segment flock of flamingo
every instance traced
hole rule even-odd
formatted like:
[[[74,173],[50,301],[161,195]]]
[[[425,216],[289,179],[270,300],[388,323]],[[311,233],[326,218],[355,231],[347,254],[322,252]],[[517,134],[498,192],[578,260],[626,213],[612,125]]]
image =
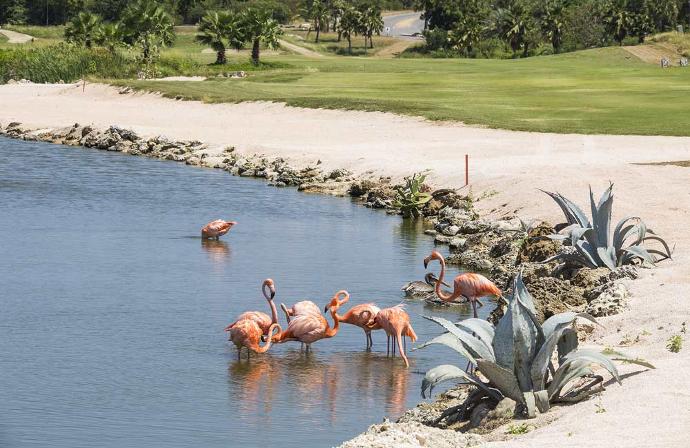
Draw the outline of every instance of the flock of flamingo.
[[[271,315],[258,311],[248,311],[243,313],[231,324],[224,329],[229,333],[229,340],[238,348],[238,359],[241,359],[242,348],[246,348],[248,357],[251,352],[264,353],[270,349],[271,345],[293,341],[302,343],[308,353],[313,342],[334,337],[338,333],[341,322],[359,327],[364,331],[366,339],[366,349],[370,350],[373,344],[371,332],[375,330],[384,330],[387,336],[387,354],[396,355],[396,345],[405,365],[410,367],[406,353],[406,337],[415,342],[417,337],[411,324],[410,319],[402,304],[382,309],[372,302],[354,305],[343,315],[337,314],[341,307],[349,301],[351,295],[345,290],[337,291],[325,306],[324,313],[330,313],[333,323],[332,327],[322,314],[319,306],[308,300],[297,302],[289,308],[281,302],[281,307],[286,316],[287,326],[285,331],[278,321],[278,315],[274,300],[276,293],[275,282],[270,278],[263,281],[261,290],[270,307]],[[499,296],[503,293],[495,284],[480,274],[472,273],[462,273],[455,277],[452,292],[442,290],[441,285],[449,286],[444,281],[446,266],[444,258],[438,251],[434,250],[424,260],[425,269],[434,260],[439,261],[441,268],[438,278],[430,273],[426,275],[425,282],[410,282],[402,289],[409,295],[424,295],[432,292],[445,303],[463,299],[472,304],[474,317],[477,317],[477,304],[481,306],[480,297]],[[203,227],[201,232],[204,239],[214,238],[218,239],[229,231],[237,222],[216,220]]]

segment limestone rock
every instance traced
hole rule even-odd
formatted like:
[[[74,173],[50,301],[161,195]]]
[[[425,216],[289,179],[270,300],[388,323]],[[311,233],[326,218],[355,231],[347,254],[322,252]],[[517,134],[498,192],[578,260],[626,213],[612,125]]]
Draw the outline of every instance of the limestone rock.
[[[626,286],[621,283],[612,283],[606,290],[602,292],[593,300],[588,304],[585,311],[593,316],[598,317],[608,316],[620,313],[628,307],[628,299],[630,294]]]

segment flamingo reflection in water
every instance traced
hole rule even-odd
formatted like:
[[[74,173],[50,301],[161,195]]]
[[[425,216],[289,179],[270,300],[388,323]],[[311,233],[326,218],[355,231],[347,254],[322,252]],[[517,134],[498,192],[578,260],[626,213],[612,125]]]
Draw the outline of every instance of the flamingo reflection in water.
[[[229,258],[231,252],[230,247],[225,241],[209,239],[201,239],[201,245],[204,250],[208,255],[211,261],[215,263],[219,263],[224,261]]]

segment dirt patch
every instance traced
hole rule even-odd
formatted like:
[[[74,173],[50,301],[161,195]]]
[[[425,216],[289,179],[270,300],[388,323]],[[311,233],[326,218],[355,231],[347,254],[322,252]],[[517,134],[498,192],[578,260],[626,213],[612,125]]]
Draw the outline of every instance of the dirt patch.
[[[681,55],[671,48],[660,44],[645,44],[643,45],[621,47],[626,51],[635,56],[644,62],[659,65],[662,58],[666,58],[670,61],[671,65],[678,65],[679,59]]]

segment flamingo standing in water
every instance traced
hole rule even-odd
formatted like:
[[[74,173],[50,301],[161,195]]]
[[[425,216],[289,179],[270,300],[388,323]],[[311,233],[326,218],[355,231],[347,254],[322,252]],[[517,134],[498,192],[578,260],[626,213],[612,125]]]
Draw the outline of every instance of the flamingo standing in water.
[[[233,327],[242,321],[247,319],[255,321],[262,331],[263,336],[269,334],[271,325],[278,322],[277,312],[276,307],[273,301],[276,293],[274,281],[269,278],[262,283],[262,292],[269,304],[271,311],[271,316],[259,311],[250,311],[242,313],[235,322],[227,326],[224,331],[228,332],[231,331]],[[269,293],[266,292],[268,289]]]
[[[381,309],[373,303],[367,303],[365,304],[359,304],[352,307],[342,316],[336,313],[335,317],[338,321],[360,327],[365,332],[366,340],[366,349],[370,350],[373,344],[371,336],[371,331],[379,328],[372,328],[376,316]],[[336,293],[329,305],[340,307],[348,301],[350,296],[347,291],[341,290]],[[343,295],[343,299],[339,298]]]
[[[477,302],[481,307],[480,297],[489,296],[501,297],[502,291],[492,282],[482,275],[474,273],[462,273],[455,277],[454,282],[454,288],[452,293],[447,293],[442,291],[440,286],[443,281],[445,273],[445,259],[439,252],[434,250],[429,256],[424,259],[424,265],[426,269],[430,261],[437,260],[441,263],[441,271],[435,286],[435,292],[438,297],[445,302],[450,302],[460,297],[466,298],[472,305],[475,319],[478,317],[477,308]]]
[[[404,310],[402,304],[396,306],[380,310],[375,317],[374,324],[370,328],[381,328],[386,332],[388,339],[388,347],[390,347],[390,340],[393,336],[393,355],[395,355],[395,344],[397,344],[399,352],[405,363],[406,367],[409,367],[409,363],[403,347],[404,341],[404,337],[409,337],[414,342],[418,339],[410,323],[409,315]],[[390,348],[387,352],[390,353]]]
[[[288,309],[284,303],[281,303],[281,308],[285,313],[288,324],[290,323],[292,317],[296,317],[302,315],[310,314],[315,315],[321,315],[320,309],[314,302],[307,300],[295,303],[292,307]]]
[[[247,347],[247,358],[249,359],[251,351],[258,353],[265,353],[271,346],[271,337],[277,328],[279,334],[282,329],[278,323],[270,324],[268,332],[269,336],[267,341],[262,347],[260,343],[263,333],[257,322],[251,319],[241,319],[234,324],[230,330],[229,340],[238,348],[238,360],[241,359],[241,353],[242,347]]]
[[[226,221],[218,219],[211,222],[205,225],[201,230],[201,237],[204,239],[210,239],[214,238],[219,241],[220,236],[224,235],[238,222],[230,221]]]
[[[333,300],[325,308],[325,312],[330,311],[334,322],[333,327],[330,327],[327,320],[320,314],[313,314],[310,312],[303,314],[297,314],[289,323],[287,329],[272,337],[274,343],[281,343],[291,341],[298,341],[306,345],[306,351],[310,352],[310,345],[315,342],[322,339],[334,337],[337,333],[339,329],[339,322],[336,317],[336,313],[339,307],[338,303],[332,304]]]

